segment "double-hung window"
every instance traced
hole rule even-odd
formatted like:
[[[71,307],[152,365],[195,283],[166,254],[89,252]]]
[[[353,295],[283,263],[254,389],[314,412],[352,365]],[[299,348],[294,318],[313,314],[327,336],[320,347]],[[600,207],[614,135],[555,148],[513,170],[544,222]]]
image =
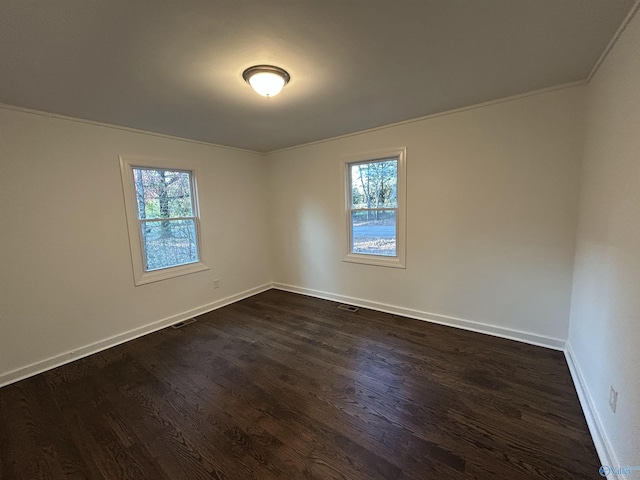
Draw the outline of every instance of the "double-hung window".
[[[121,158],[121,169],[124,191],[135,284],[139,285],[204,270],[208,268],[201,260],[200,232],[195,171],[190,169],[178,168],[175,164],[158,161],[139,161]]]
[[[405,220],[406,176],[405,172],[406,148],[400,148],[346,157],[342,159],[345,182],[345,210],[347,238],[346,253],[342,259],[349,262],[405,268]]]

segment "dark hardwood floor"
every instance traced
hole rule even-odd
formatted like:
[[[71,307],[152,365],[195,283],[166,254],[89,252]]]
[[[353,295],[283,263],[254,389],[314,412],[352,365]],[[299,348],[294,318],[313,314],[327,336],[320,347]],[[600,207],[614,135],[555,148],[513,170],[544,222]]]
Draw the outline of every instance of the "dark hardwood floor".
[[[562,352],[362,309],[355,313],[337,309],[337,303],[271,290],[199,317],[197,322],[180,329],[169,328],[0,389],[0,479],[64,479],[398,479],[597,479],[599,464]]]

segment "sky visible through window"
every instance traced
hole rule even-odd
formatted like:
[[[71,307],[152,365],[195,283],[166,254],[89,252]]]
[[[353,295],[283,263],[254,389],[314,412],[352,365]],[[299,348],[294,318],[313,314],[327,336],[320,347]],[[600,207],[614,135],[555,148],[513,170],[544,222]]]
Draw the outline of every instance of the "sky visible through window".
[[[149,271],[197,262],[198,258],[194,212],[191,196],[191,173],[186,171],[178,171],[142,168],[133,168],[138,217],[140,224],[145,261],[145,270]]]
[[[390,256],[397,256],[396,244],[397,236],[397,177],[398,163],[397,158],[350,164],[351,194],[351,253]]]

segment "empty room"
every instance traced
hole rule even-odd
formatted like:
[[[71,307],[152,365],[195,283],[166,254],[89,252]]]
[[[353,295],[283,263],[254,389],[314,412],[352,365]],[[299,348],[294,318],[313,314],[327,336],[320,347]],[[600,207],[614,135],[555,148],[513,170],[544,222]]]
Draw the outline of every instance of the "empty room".
[[[314,0],[2,0],[0,8],[0,480],[73,479],[189,479],[504,480],[640,479],[640,13],[640,0]]]

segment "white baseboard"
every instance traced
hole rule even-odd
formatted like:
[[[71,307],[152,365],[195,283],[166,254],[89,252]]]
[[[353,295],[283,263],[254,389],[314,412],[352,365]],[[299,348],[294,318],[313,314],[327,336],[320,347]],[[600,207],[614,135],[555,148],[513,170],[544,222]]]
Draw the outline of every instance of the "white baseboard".
[[[268,283],[221,299],[201,306],[151,323],[79,348],[75,350],[66,352],[5,373],[0,373],[0,387],[10,384],[45,371],[65,364],[151,333],[188,319],[217,309],[265,291],[271,289],[272,285]]]
[[[608,438],[592,397],[586,383],[572,348],[571,343],[567,340],[565,350],[565,355],[567,362],[589,430],[597,451],[601,464],[604,465],[617,468],[620,464],[613,448]],[[620,480],[619,476],[612,471],[606,478],[610,480]]]
[[[327,292],[279,283],[273,283],[273,288],[352,305],[430,322],[476,332],[513,340],[557,350],[564,351],[565,341],[560,339],[493,325],[411,309]]]
[[[565,342],[559,339],[473,321],[440,315],[372,301],[300,287],[278,283],[268,283],[157,321],[85,346],[0,374],[0,387],[7,385],[37,374],[159,330],[192,317],[206,313],[273,288],[362,307],[421,320],[514,340],[558,350],[564,350]]]

